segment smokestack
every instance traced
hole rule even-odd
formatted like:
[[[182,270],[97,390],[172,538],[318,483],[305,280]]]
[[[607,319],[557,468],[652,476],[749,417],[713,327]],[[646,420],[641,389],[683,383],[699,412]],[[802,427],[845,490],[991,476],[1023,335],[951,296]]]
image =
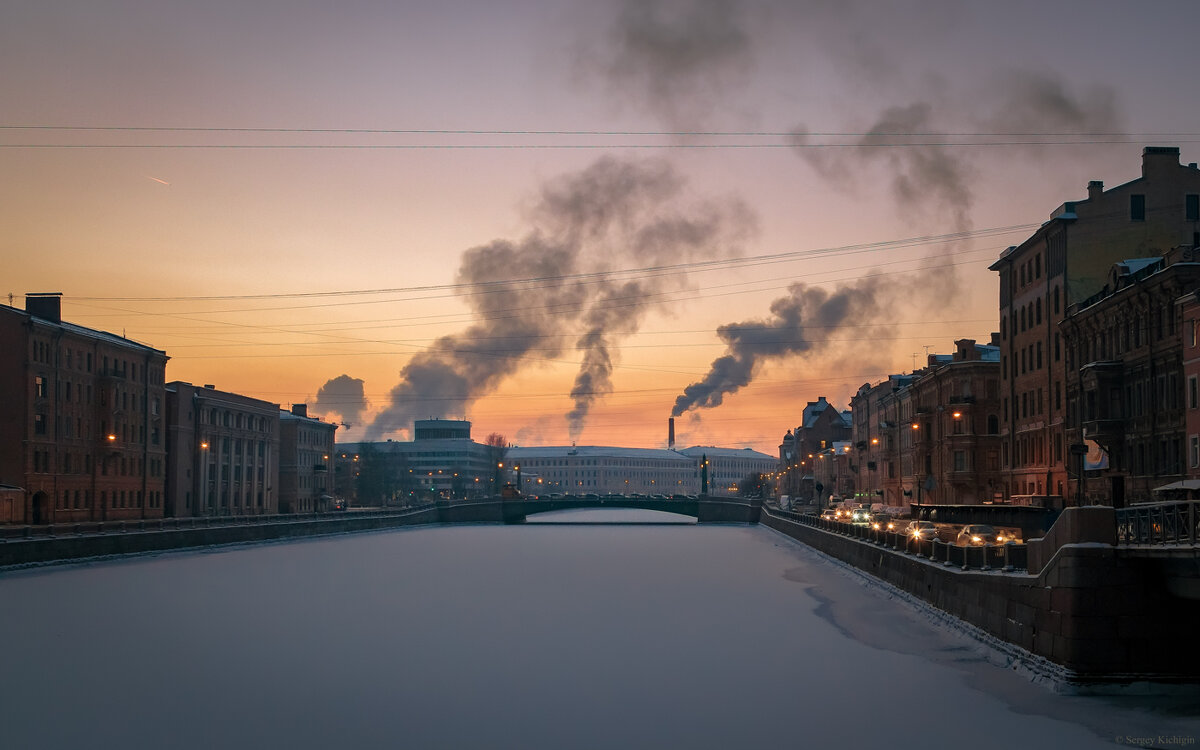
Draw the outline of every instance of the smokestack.
[[[669,418],[668,431],[668,449],[673,451],[675,444],[675,421],[673,417]]]
[[[307,403],[302,403],[300,404],[293,404],[291,408],[291,412],[294,416],[307,418]]]

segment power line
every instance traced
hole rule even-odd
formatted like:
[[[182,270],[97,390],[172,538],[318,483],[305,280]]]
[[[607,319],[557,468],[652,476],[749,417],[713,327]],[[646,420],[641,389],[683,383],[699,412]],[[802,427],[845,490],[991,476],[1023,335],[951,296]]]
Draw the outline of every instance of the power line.
[[[515,286],[527,285],[536,289],[538,284],[557,283],[568,281],[606,281],[631,276],[644,277],[649,274],[659,275],[670,272],[692,272],[705,269],[720,270],[816,257],[825,257],[962,241],[1027,231],[1039,227],[1038,222],[899,239],[731,258],[726,258],[634,268],[517,278],[512,279],[417,286],[265,294],[138,297],[132,296],[73,296],[72,300],[87,301],[159,302],[307,298],[403,294],[437,291],[476,291],[492,289],[508,292]],[[210,312],[238,312],[242,310]]]
[[[607,143],[603,144],[575,143],[554,144],[548,143],[522,143],[419,144],[415,143],[367,144],[326,143],[322,144],[187,144],[20,143],[0,144],[0,149],[63,150],[275,150],[288,151],[353,150],[555,150],[711,150],[838,149],[925,148],[1042,146],[1123,145],[1143,142],[1139,139],[1127,139],[988,141],[925,141],[894,143],[800,143],[791,142],[771,143]],[[1200,139],[1171,139],[1177,143],[1197,143]]]
[[[392,135],[597,136],[723,137],[811,137],[880,138],[891,137],[940,138],[950,137],[983,138],[1119,138],[1137,140],[1168,139],[1200,137],[1198,132],[1044,131],[964,131],[956,132],[910,131],[883,132],[873,131],[824,131],[770,130],[766,131],[644,130],[554,129],[441,129],[419,128],[331,128],[195,126],[98,126],[94,125],[0,124],[0,130],[83,132],[233,133],[262,134],[347,134]]]

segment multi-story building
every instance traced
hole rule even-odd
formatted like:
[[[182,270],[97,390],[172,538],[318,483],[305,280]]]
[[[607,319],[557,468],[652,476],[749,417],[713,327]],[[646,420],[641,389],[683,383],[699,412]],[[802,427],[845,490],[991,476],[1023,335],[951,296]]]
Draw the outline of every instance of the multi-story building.
[[[1001,497],[1000,449],[999,350],[993,334],[993,344],[979,345],[972,339],[956,340],[953,355],[928,355],[926,367],[908,375],[894,375],[879,384],[862,386],[852,400],[854,464],[853,473],[857,480],[855,496],[862,502],[878,502],[899,507],[911,502],[965,504],[993,501]]]
[[[372,505],[399,501],[415,492],[427,492],[447,497],[483,496],[497,492],[502,472],[500,467],[508,448],[475,442],[471,436],[471,422],[463,420],[429,419],[414,421],[413,441],[397,441],[344,443],[337,446],[340,474],[356,479],[355,485],[339,488],[357,502]],[[366,472],[368,486],[362,489],[357,482],[360,472]]]
[[[548,446],[544,447],[516,447],[508,449],[506,463],[521,470],[523,490],[533,493],[608,494],[695,494],[701,491],[701,460],[673,450],[590,446]],[[710,492],[716,494],[717,490],[710,475]]]
[[[334,439],[337,425],[307,415],[307,404],[296,404],[288,411],[279,411],[279,460],[278,507],[280,513],[298,513],[317,512],[331,509],[334,498],[333,474],[330,469],[335,450]]]
[[[845,442],[850,440],[852,429],[851,415],[849,411],[840,411],[827,402],[826,397],[820,396],[816,402],[808,402],[802,413],[801,424],[785,436],[780,448],[779,464],[782,475],[779,485],[779,493],[788,495],[803,503],[813,503],[816,499],[817,493],[814,472],[816,456],[837,442]]]
[[[709,493],[716,495],[738,495],[740,486],[746,479],[753,476],[774,474],[778,466],[778,461],[775,457],[746,448],[739,449],[708,446],[694,446],[677,451],[698,462],[706,458],[708,463]]]
[[[1068,308],[1092,297],[1104,286],[1110,266],[1128,257],[1159,257],[1173,247],[1200,243],[1200,173],[1195,164],[1180,165],[1178,148],[1145,147],[1141,177],[1106,191],[1101,181],[1089,182],[1087,199],[1063,203],[1029,239],[1005,251],[990,268],[998,273],[1001,351],[1001,463],[1005,476],[1004,497],[1026,495],[1068,497],[1068,449],[1065,430],[1067,371],[1061,325]]]
[[[1200,294],[1197,290],[1186,293],[1177,300],[1178,315],[1182,325],[1182,366],[1185,390],[1184,394],[1185,426],[1187,438],[1187,462],[1186,471],[1189,485],[1194,489],[1200,489]]]
[[[24,498],[9,513],[8,521],[34,524],[162,517],[166,458],[164,367],[168,358],[164,352],[116,335],[71,324],[61,319],[61,294],[26,295],[26,310],[0,305],[0,351],[5,353],[0,370],[0,484],[21,488]]]
[[[914,414],[907,430],[914,453],[906,480],[915,487],[922,502],[937,504],[975,504],[1003,499],[1000,451],[999,346],[981,345],[969,338],[955,341],[955,354],[929,356],[926,369],[918,372],[908,387]]]
[[[1191,260],[1196,251],[1188,246],[1159,257],[1131,259],[1113,265],[1103,288],[1090,298],[1072,305],[1060,326],[1068,375],[1066,383],[1066,438],[1069,445],[1081,445],[1074,455],[1073,478],[1083,471],[1083,482],[1071,481],[1069,498],[1086,504],[1123,505],[1153,500],[1154,488],[1184,479],[1188,441],[1186,397],[1196,381],[1185,382],[1184,354],[1185,330],[1178,302],[1182,296],[1200,286],[1200,264]]]
[[[848,441],[840,441],[814,455],[812,473],[815,496],[818,504],[823,506],[833,502],[856,499],[858,495],[855,489],[855,468],[852,461],[852,444]]]
[[[278,512],[280,423],[279,405],[237,394],[218,390],[212,384],[201,387],[176,380],[166,385],[168,457],[165,516],[189,516],[274,514]]]
[[[853,470],[855,474],[855,496],[860,502],[869,503],[881,502],[887,505],[899,507],[904,505],[905,497],[901,481],[900,430],[901,412],[907,410],[908,388],[913,379],[913,375],[894,375],[873,386],[865,383],[851,400],[852,426],[852,441],[856,459]]]

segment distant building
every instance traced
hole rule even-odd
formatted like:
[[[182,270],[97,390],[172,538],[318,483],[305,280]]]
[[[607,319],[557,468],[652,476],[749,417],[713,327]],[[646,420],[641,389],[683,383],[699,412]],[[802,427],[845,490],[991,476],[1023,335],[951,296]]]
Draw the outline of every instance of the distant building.
[[[332,508],[334,488],[331,464],[335,450],[335,433],[338,425],[308,416],[306,404],[296,404],[288,411],[279,411],[279,486],[278,501],[280,513],[304,513],[325,511]]]
[[[181,381],[167,383],[168,466],[167,473],[165,515],[177,517],[192,516],[273,514],[278,512],[280,425],[280,405],[220,390],[210,385],[200,387]]]
[[[746,448],[739,449],[708,446],[694,446],[677,451],[697,462],[705,458],[708,460],[709,493],[713,495],[737,495],[740,483],[748,477],[759,475],[771,475],[776,471],[779,463],[775,457]]]
[[[1180,165],[1178,147],[1147,147],[1143,150],[1142,177],[1105,191],[1102,181],[1089,182],[1087,199],[1063,203],[1033,235],[1019,245],[1006,250],[989,268],[998,273],[1001,352],[1001,459],[1004,497],[1027,495],[1068,497],[1068,443],[1066,433],[1066,391],[1068,379],[1076,376],[1065,363],[1062,324],[1069,307],[1082,303],[1102,290],[1112,266],[1126,258],[1159,258],[1173,247],[1200,245],[1200,171],[1195,164]],[[1149,319],[1142,318],[1141,326],[1149,326]]]
[[[826,489],[823,483],[817,482],[814,472],[818,455],[838,442],[850,441],[852,429],[852,420],[850,411],[840,411],[827,402],[826,397],[820,396],[817,401],[808,403],[802,412],[800,425],[788,432],[780,446],[780,494],[786,494],[802,503],[812,503],[829,496],[832,489]],[[821,490],[817,489],[816,484],[821,484]]]
[[[358,503],[371,504],[401,501],[396,493],[429,492],[446,497],[462,497],[494,494],[501,475],[500,463],[507,449],[478,443],[471,438],[471,422],[464,420],[429,419],[414,421],[413,441],[395,441],[344,443],[336,447],[341,475],[355,477],[356,485],[341,489]],[[383,485],[373,486],[368,493],[359,492],[357,481],[362,462],[368,458],[381,463],[375,469],[375,479],[381,472],[390,475]],[[382,492],[388,496],[365,498],[364,494],[377,494]]]
[[[30,524],[156,518],[163,514],[166,455],[164,370],[168,358],[163,351],[108,333],[68,323],[61,319],[61,294],[31,294],[26,296],[26,310],[0,305],[0,435],[0,484],[22,489],[22,501],[12,502],[13,490],[6,491],[11,509],[0,520]]]
[[[701,480],[698,459],[680,452],[668,450],[593,446],[551,446],[547,447],[515,447],[508,450],[506,459],[513,466],[521,466],[523,490],[530,493],[599,494],[696,494],[700,492]]]

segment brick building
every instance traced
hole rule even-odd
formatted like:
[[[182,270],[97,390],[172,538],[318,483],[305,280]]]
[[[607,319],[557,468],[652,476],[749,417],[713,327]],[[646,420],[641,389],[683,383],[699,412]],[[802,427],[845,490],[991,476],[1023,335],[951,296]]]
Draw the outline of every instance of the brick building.
[[[1004,495],[1068,496],[1068,446],[1065,432],[1067,368],[1060,326],[1070,307],[1092,297],[1105,285],[1111,265],[1129,257],[1158,257],[1175,247],[1200,243],[1200,173],[1195,164],[1180,165],[1178,148],[1145,147],[1141,177],[1108,190],[1098,181],[1089,182],[1087,199],[1063,203],[1029,239],[1005,251],[990,268],[998,273],[1001,350],[1001,463],[1005,476]]]
[[[296,404],[288,411],[279,411],[279,474],[278,509],[280,513],[306,513],[331,509],[334,496],[333,473],[329,470],[334,454],[334,436],[338,425],[307,416],[307,405]]]
[[[167,516],[251,515],[278,513],[280,405],[216,389],[210,385],[199,387],[180,380],[166,385],[168,458],[165,512]]]
[[[828,496],[831,490],[826,490],[823,482],[820,493],[816,488],[817,481],[814,472],[816,457],[836,443],[849,441],[851,434],[851,416],[849,411],[841,412],[830,404],[822,395],[817,401],[807,403],[802,413],[801,424],[786,434],[779,448],[782,475],[779,484],[779,492],[795,498],[801,503],[813,503]]]
[[[900,424],[904,414],[908,413],[909,387],[914,375],[894,375],[873,386],[865,383],[851,399],[852,426],[852,442],[855,456],[856,497],[860,502],[871,503],[881,502],[887,505],[899,507],[905,504],[904,490],[901,483]]]
[[[32,524],[153,518],[162,517],[166,458],[164,369],[168,358],[164,352],[116,335],[71,324],[61,319],[61,294],[27,294],[25,310],[0,305],[0,395],[0,483],[23,491],[21,502],[9,501],[6,521]]]
[[[1069,445],[1085,445],[1075,456],[1068,499],[1086,504],[1123,505],[1154,500],[1153,489],[1185,478],[1188,441],[1186,399],[1195,382],[1185,380],[1185,330],[1190,335],[1193,326],[1184,325],[1179,299],[1200,285],[1200,263],[1190,261],[1195,249],[1186,247],[1159,257],[1126,260],[1112,265],[1107,282],[1093,297],[1071,306],[1060,327],[1064,341],[1067,378],[1066,439]],[[1081,462],[1084,473],[1084,483],[1077,482]]]
[[[1200,293],[1191,290],[1177,300],[1179,318],[1181,322],[1182,354],[1182,373],[1184,381],[1184,419],[1187,438],[1187,453],[1186,476],[1196,487],[1200,487],[1200,425]]]
[[[900,507],[911,502],[969,504],[995,500],[1001,492],[1000,456],[999,347],[993,344],[979,345],[972,338],[956,341],[953,355],[928,355],[926,367],[909,375],[895,375],[876,385],[865,384],[852,399],[854,473],[856,477],[856,498],[861,502],[877,502]]]

